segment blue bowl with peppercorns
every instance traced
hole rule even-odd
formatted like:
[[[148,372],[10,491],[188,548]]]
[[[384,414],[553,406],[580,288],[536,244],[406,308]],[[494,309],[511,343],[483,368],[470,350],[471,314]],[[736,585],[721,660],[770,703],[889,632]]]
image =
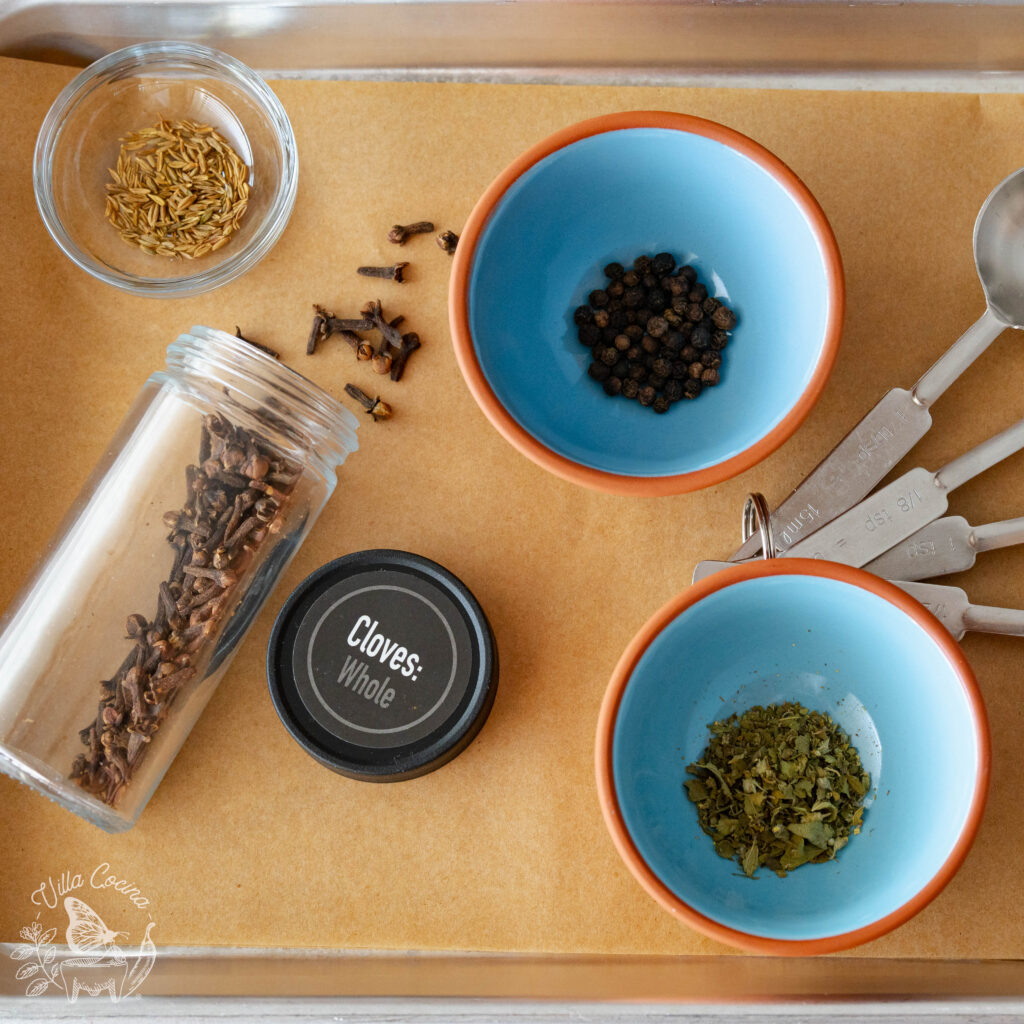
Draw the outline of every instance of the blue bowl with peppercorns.
[[[601,117],[572,126],[535,145],[497,178],[474,208],[456,251],[450,294],[450,319],[459,366],[476,400],[500,432],[531,460],[570,480],[613,493],[656,495],[693,490],[726,480],[760,461],[791,435],[813,406],[834,363],[843,315],[844,288],[838,248],[823,211],[792,171],[756,142],[722,125],[677,113],[633,112]],[[663,313],[617,302],[611,323],[576,308],[607,302],[605,267],[660,253],[672,254],[674,266],[646,283],[672,309]],[[706,331],[700,358],[679,359],[683,331]],[[708,344],[711,332],[732,326],[729,309],[739,318],[735,328]],[[627,384],[626,359],[642,380]],[[637,331],[627,352],[624,332]]]

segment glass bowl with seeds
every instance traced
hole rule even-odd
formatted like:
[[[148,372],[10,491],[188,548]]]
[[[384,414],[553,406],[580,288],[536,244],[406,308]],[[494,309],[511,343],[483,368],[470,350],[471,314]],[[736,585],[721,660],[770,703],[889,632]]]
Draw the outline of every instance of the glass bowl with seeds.
[[[41,216],[54,241],[76,265],[99,279],[131,293],[169,297],[201,293],[231,281],[258,263],[272,248],[287,224],[295,199],[298,170],[296,145],[289,119],[276,96],[260,76],[233,57],[196,43],[152,42],[127,47],[103,57],[77,75],[56,98],[40,129],[34,157],[34,188]]]

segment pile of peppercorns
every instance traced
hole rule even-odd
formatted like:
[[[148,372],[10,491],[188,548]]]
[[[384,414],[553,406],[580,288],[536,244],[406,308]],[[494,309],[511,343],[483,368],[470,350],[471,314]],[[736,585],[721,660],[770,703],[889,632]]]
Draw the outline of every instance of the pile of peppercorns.
[[[629,271],[615,261],[603,269],[610,284],[589,294],[588,303],[573,312],[580,342],[593,350],[588,373],[610,396],[621,395],[663,414],[676,400],[697,398],[703,389],[719,384],[722,352],[737,321],[735,313],[709,294],[692,266],[677,267],[674,255],[664,252],[654,256],[638,255]]]

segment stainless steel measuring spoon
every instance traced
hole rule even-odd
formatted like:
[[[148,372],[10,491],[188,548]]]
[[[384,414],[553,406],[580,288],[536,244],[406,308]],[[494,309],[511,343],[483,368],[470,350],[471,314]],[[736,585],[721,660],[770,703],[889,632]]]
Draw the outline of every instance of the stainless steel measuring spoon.
[[[992,191],[978,213],[973,236],[975,261],[986,301],[986,310],[917,382],[910,391],[899,388],[891,390],[771,514],[777,554],[785,552],[856,504],[897,464],[931,426],[930,407],[1007,326],[1024,330],[1024,167],[1008,177]],[[755,534],[732,555],[733,561],[751,557],[760,551],[760,538]]]
[[[972,527],[962,516],[948,516],[935,520],[863,567],[868,571],[891,580],[915,581],[967,570],[974,565],[978,553],[1024,543],[1024,517]]]
[[[1019,636],[1024,636],[1024,610],[970,604],[968,596],[962,589],[945,585],[894,580],[895,584],[930,610],[959,641],[967,631]]]
[[[905,581],[890,581],[929,609],[952,634],[958,641],[969,631],[1019,636],[1024,636],[1024,610],[970,604],[968,596],[962,589],[946,585]],[[736,563],[722,560],[704,560],[696,566],[693,575],[693,582],[697,582],[722,570],[735,567]]]
[[[947,511],[949,493],[985,470],[1024,447],[1024,419],[977,446],[935,472],[919,467],[909,471],[863,500],[806,539],[790,547],[785,556],[822,558],[854,566],[863,566]]]

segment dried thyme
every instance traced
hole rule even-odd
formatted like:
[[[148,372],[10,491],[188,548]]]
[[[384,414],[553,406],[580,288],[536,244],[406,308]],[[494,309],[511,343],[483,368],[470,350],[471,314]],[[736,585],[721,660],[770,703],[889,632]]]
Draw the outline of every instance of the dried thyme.
[[[696,777],[683,783],[690,800],[696,805],[701,829],[712,838],[718,855],[739,862],[748,878],[762,865],[782,876],[804,864],[830,861],[862,827],[864,797],[872,784],[851,741],[827,714],[809,710],[796,702],[756,707],[708,726],[713,737],[698,761],[687,766],[687,772]]]

